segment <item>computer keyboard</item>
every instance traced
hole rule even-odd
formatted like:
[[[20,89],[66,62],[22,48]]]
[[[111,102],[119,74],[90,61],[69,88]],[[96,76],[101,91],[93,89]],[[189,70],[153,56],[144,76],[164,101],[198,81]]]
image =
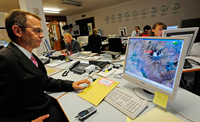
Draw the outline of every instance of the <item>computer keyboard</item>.
[[[119,88],[115,87],[105,98],[106,99],[104,100],[113,106],[126,115],[133,119],[139,115],[144,109],[148,104],[149,103],[145,100],[141,99],[136,96],[130,94],[126,92]]]

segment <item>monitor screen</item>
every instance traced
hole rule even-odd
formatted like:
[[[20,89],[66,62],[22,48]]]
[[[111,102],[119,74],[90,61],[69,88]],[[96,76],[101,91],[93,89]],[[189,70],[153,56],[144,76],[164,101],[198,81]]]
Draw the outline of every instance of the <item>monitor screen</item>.
[[[98,31],[98,35],[102,36],[102,34],[101,29],[97,29]]]
[[[170,30],[164,30],[162,34],[162,37],[188,37],[188,39],[190,43],[187,51],[187,55],[189,55],[195,39],[198,31],[200,29],[197,27],[194,27],[190,28],[182,28]]]
[[[178,25],[174,26],[167,26],[167,30],[174,29],[178,29]]]
[[[126,27],[122,27],[118,28],[118,29],[120,37],[121,36],[126,36],[127,35],[127,31]]]
[[[177,91],[179,84],[183,66],[186,50],[188,43],[189,42],[185,41],[187,38],[178,37],[180,38],[149,37],[130,37],[127,44],[126,57],[125,64],[123,72],[123,78],[129,81],[138,85],[142,88],[147,90],[150,92],[155,93],[155,91],[161,92],[169,97],[169,101],[173,101],[175,95]]]

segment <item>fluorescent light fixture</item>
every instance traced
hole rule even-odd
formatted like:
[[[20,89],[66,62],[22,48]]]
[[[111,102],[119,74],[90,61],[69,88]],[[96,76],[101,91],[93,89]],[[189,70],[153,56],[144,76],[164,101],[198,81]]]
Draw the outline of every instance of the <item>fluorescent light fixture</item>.
[[[44,13],[61,13],[58,11],[44,11]]]
[[[44,12],[47,13],[60,13],[61,10],[57,9],[48,8],[44,8]]]

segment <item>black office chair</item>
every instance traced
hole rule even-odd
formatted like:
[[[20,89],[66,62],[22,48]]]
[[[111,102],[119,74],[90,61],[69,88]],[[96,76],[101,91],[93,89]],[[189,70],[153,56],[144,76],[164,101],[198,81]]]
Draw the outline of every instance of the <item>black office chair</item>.
[[[121,52],[122,54],[122,43],[120,38],[110,38],[108,39],[109,45],[109,51]]]

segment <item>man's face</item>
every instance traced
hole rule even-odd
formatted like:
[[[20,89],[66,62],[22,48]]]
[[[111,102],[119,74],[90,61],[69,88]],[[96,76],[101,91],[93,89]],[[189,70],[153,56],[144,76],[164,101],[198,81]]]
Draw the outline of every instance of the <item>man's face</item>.
[[[136,26],[135,31],[138,31],[138,27],[137,28]]]
[[[27,21],[25,25],[26,25],[25,27],[25,31],[22,31],[22,38],[21,36],[23,47],[25,47],[27,49],[32,50],[32,49],[40,47],[40,42],[41,44],[42,39],[44,36],[42,32],[41,31],[42,27],[41,26],[40,20],[39,20],[36,18],[30,15],[28,15],[26,16],[27,20]]]

